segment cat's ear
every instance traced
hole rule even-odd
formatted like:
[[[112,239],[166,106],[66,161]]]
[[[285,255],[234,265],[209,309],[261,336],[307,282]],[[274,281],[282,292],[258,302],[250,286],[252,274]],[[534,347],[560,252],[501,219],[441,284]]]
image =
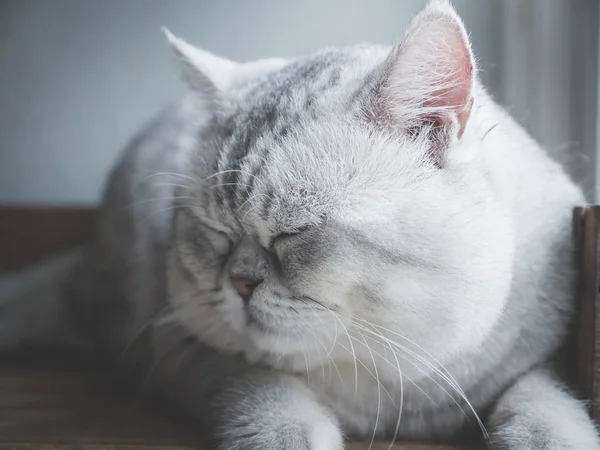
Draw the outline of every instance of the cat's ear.
[[[432,0],[412,21],[403,41],[394,47],[382,68],[376,91],[375,113],[378,119],[387,125],[404,132],[425,129],[435,134],[436,145],[448,145],[448,139],[457,139],[461,137],[471,111],[473,90],[476,72],[475,62],[466,31],[460,18],[447,0]]]
[[[163,27],[163,31],[176,55],[181,64],[182,76],[192,90],[198,92],[201,96],[207,100],[213,100],[221,92],[226,90],[238,65],[234,62],[214,55],[209,52],[194,46],[188,43],[174,35],[167,29]]]

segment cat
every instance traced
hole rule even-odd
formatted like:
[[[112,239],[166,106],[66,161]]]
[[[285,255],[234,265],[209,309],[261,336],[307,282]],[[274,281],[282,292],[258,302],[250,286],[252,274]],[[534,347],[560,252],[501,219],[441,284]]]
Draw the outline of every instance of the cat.
[[[493,100],[478,80],[476,63],[463,22],[447,0],[432,0],[412,21],[404,38],[395,47],[361,46],[325,50],[303,57],[234,63],[194,47],[165,30],[182,68],[189,92],[136,136],[110,175],[94,240],[84,249],[64,257],[47,276],[43,265],[18,301],[4,300],[1,338],[4,345],[22,342],[68,343],[76,336],[125,358],[130,366],[140,370],[145,384],[203,426],[214,449],[334,450],[343,448],[344,439],[381,440],[446,440],[479,433],[490,449],[600,450],[600,440],[583,404],[565,388],[555,362],[572,320],[574,281],[570,215],[574,206],[585,202],[582,193],[555,161]]]

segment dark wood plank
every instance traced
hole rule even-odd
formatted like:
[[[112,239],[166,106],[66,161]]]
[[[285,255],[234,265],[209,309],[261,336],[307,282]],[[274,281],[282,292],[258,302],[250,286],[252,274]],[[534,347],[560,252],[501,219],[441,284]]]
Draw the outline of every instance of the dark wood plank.
[[[584,398],[592,400],[589,403],[590,413],[596,422],[600,424],[600,313],[599,301],[600,239],[600,206],[591,206],[576,210],[574,214],[574,234],[577,241],[577,251],[579,278],[577,294],[579,299],[579,315],[576,329],[577,335],[577,384]]]
[[[122,380],[108,370],[99,370],[95,373],[81,373],[72,369],[40,369],[4,367],[0,369],[0,440],[6,443],[87,444],[126,445],[152,444],[163,446],[188,446],[199,441],[199,435],[195,435],[192,429],[157,411],[139,398],[131,397],[124,392]]]
[[[0,205],[0,272],[14,270],[35,262],[53,253],[71,248],[84,242],[90,234],[95,223],[96,211],[94,207],[88,206],[44,206],[40,207],[11,205]]]
[[[146,444],[126,445],[100,444],[30,444],[32,443],[12,444],[8,443],[4,444],[0,443],[0,450],[191,450],[191,447],[184,447],[168,445],[158,445]]]

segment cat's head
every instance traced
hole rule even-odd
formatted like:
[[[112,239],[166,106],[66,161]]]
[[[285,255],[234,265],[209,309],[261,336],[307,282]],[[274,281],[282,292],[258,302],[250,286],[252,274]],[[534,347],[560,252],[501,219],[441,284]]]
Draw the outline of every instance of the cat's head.
[[[370,349],[397,349],[397,355],[410,361],[425,352],[442,359],[480,344],[500,316],[510,284],[513,246],[510,217],[499,205],[492,178],[482,163],[476,111],[481,103],[473,54],[462,22],[447,1],[433,1],[413,21],[404,39],[392,49],[361,47],[325,51],[303,58],[236,64],[197,49],[169,34],[202,117],[196,150],[189,160],[191,182],[181,189],[182,205],[177,209],[170,275],[176,318],[202,340],[231,351],[260,351],[283,356],[308,354],[313,359],[368,357]]]

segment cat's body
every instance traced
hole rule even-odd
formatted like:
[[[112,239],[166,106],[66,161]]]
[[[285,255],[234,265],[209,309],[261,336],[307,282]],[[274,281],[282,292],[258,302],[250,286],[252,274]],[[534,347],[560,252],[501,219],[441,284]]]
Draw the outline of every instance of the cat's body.
[[[186,142],[192,142],[190,122],[197,110],[190,108],[190,99],[185,99],[155,121],[136,139],[114,172],[104,202],[106,213],[101,215],[99,243],[90,254],[85,272],[92,274],[91,280],[79,274],[75,277],[86,291],[85,295],[78,294],[86,303],[76,300],[82,309],[79,321],[85,330],[96,330],[111,341],[117,351],[135,339],[137,334],[166,304],[165,268],[174,210],[172,198],[182,178],[171,174],[188,175],[185,166]],[[562,248],[550,244],[546,250],[554,248],[553,263],[560,269],[534,276],[530,271],[526,278],[514,281],[512,301],[504,319],[484,344],[485,353],[477,349],[471,354],[465,353],[446,367],[475,407],[484,408],[520,373],[548,357],[561,341],[569,318],[573,284],[562,279],[552,280],[558,274],[570,279],[571,253],[570,242],[563,242]],[[519,162],[500,183],[499,190],[506,197],[506,207],[517,213],[522,222],[518,228],[523,232],[516,260],[529,260],[539,249],[529,250],[527,243],[539,246],[538,238],[548,242],[558,242],[570,234],[572,206],[584,203],[580,191],[570,182],[555,163],[545,157],[543,151],[523,133],[506,113],[492,104],[488,104],[489,117],[484,117],[479,135],[482,140],[481,150],[489,167],[497,167],[503,163]],[[325,381],[325,394],[339,416],[367,437],[371,432],[379,405],[376,379],[359,364],[360,387],[356,398],[354,392],[354,365],[352,361],[337,362],[337,368],[327,359],[323,359],[325,373],[320,363],[315,363],[310,375],[312,384],[319,389]],[[409,380],[404,380],[403,426],[408,436],[424,438],[431,435],[434,428],[441,437],[455,432],[466,419],[452,399],[433,382],[425,379],[417,383],[433,400],[428,399]],[[398,413],[398,399],[392,405],[388,393],[381,391],[381,428],[393,433]],[[387,392],[398,392],[400,380],[395,366],[379,362],[378,374]],[[493,125],[501,136],[504,128],[510,130],[510,144],[503,148],[501,161],[497,159],[497,139],[489,139],[489,149],[482,137]],[[562,216],[555,216],[555,205],[542,205],[533,209],[528,193],[538,201],[543,194],[561,201]],[[538,175],[534,180],[527,176],[528,163],[546,167],[547,181]],[[446,382],[438,378],[437,382],[459,402],[467,415],[471,416],[469,408]],[[516,304],[526,290],[533,290],[535,302]],[[126,284],[122,292],[114,293],[113,279]],[[514,351],[519,346],[535,346],[537,350],[533,355],[525,349]],[[529,270],[545,270],[545,264],[533,264]],[[530,339],[522,337],[530,327],[536,330]],[[108,280],[96,278],[99,272],[112,274]],[[112,321],[117,321],[116,331],[105,332]],[[484,103],[490,101],[482,91],[480,98]],[[534,236],[542,228],[547,232],[541,236]],[[523,183],[529,183],[529,189],[523,190]],[[129,306],[123,310],[122,300]],[[105,315],[109,321],[98,320]],[[537,320],[549,326],[539,326]]]
[[[554,161],[486,94],[464,62],[471,56],[459,21],[444,1],[432,4],[416,21],[400,51],[368,47],[333,50],[290,61],[272,60],[240,66],[232,77],[230,63],[193,50],[173,37],[174,46],[189,66],[188,79],[194,91],[148,126],[134,141],[112,174],[103,204],[97,236],[78,263],[67,284],[68,310],[86,336],[139,363],[160,392],[205,423],[221,448],[338,449],[342,437],[371,438],[447,439],[479,428],[472,409],[484,420],[494,449],[600,449],[600,443],[582,405],[563,391],[548,365],[564,341],[572,313],[573,269],[570,237],[572,208],[584,202],[581,192]],[[433,71],[435,76],[452,78],[419,106],[411,96],[428,94],[418,83],[437,82],[416,70],[404,80],[405,66],[425,67],[429,57],[410,52],[413,39],[432,39],[427,51],[435,57],[436,32],[465,51],[441,61],[451,66]],[[410,58],[396,68],[393,58]],[[389,108],[390,99],[405,106]],[[458,93],[448,96],[447,85]]]

